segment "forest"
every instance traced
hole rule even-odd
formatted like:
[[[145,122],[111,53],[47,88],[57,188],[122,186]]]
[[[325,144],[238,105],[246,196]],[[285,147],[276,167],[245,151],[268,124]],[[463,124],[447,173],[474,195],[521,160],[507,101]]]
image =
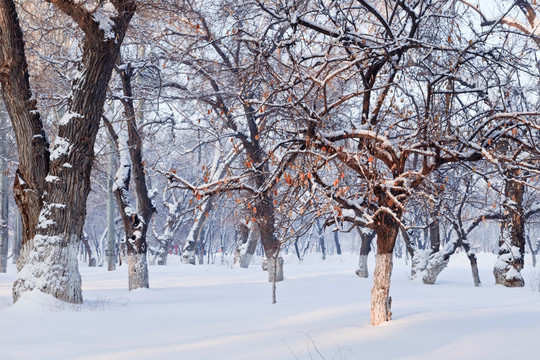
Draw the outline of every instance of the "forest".
[[[531,0],[480,1],[470,0],[86,0],[0,0],[0,219],[0,272],[17,271],[12,284],[13,304],[39,291],[69,304],[83,304],[81,266],[113,271],[127,267],[126,290],[153,288],[149,269],[179,262],[183,268],[205,264],[222,265],[220,269],[257,267],[273,288],[271,302],[280,304],[275,289],[288,281],[286,256],[301,263],[315,253],[323,270],[325,259],[347,253],[355,254],[354,279],[372,277],[369,310],[371,326],[383,325],[392,318],[391,278],[394,260],[406,261],[409,279],[433,285],[455,255],[467,258],[471,287],[494,282],[499,288],[540,287],[540,273],[535,269],[540,242],[540,61],[540,5]],[[496,254],[488,277],[480,276],[477,256],[481,253]],[[533,265],[532,276],[524,276],[524,268]],[[374,269],[368,269],[368,257],[374,259]]]

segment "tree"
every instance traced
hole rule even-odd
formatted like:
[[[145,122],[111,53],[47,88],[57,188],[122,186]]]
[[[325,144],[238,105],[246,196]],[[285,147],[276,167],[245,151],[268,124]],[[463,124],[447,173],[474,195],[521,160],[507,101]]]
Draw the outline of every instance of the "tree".
[[[13,295],[16,302],[24,292],[37,290],[50,294],[62,300],[75,303],[82,302],[81,280],[78,270],[76,257],[86,213],[86,201],[90,188],[90,176],[94,154],[93,148],[100,122],[108,84],[129,23],[136,10],[135,1],[123,0],[104,1],[86,4],[69,0],[53,0],[47,1],[72,19],[83,33],[81,58],[77,75],[73,80],[72,93],[68,100],[67,112],[60,121],[54,143],[51,150],[36,101],[32,94],[22,32],[14,2],[10,0],[1,0],[0,5],[0,53],[2,93],[16,136],[20,162],[17,170],[14,188],[15,197],[22,216],[24,250],[18,264],[19,272],[13,288]]]
[[[280,56],[275,56],[269,70],[282,94],[281,102],[274,101],[273,105],[287,108],[297,136],[291,136],[288,145],[295,144],[298,157],[308,164],[299,175],[308,179],[308,186],[335,224],[351,223],[373,229],[377,236],[377,252],[372,293],[371,323],[376,326],[391,318],[389,293],[393,251],[399,230],[404,227],[403,218],[414,195],[426,191],[435,171],[450,164],[485,160],[495,166],[499,160],[515,164],[514,152],[504,153],[499,144],[516,140],[512,128],[516,127],[536,131],[528,113],[509,113],[493,104],[487,95],[495,88],[503,93],[507,85],[495,74],[506,69],[500,59],[500,49],[493,49],[479,38],[472,40],[457,22],[460,10],[456,2],[410,2],[402,1],[378,2],[377,9],[366,1],[353,1],[311,4],[307,3],[297,4],[286,9],[260,1],[260,6],[277,21],[290,24],[290,30],[278,44],[283,50]],[[526,157],[518,166],[535,171],[534,158]],[[521,144],[531,152],[535,145],[528,141]]]
[[[524,265],[525,245],[525,220],[523,216],[523,202],[526,183],[519,174],[523,171],[518,167],[510,165],[505,169],[501,169],[505,178],[504,194],[505,200],[503,205],[507,215],[501,225],[501,230],[499,240],[499,254],[493,271],[496,283],[509,287],[523,287],[525,283],[521,271]],[[488,27],[490,32],[494,27],[501,25],[512,28],[533,41],[538,49],[540,46],[540,30],[539,25],[540,17],[537,7],[536,2],[532,3],[527,0],[520,0],[513,2],[508,10],[503,15],[489,20],[478,6],[474,6],[466,0],[459,0],[481,17],[483,27]],[[516,6],[525,17],[526,23],[522,22],[516,17],[509,15]],[[509,142],[504,147],[513,147],[512,152],[521,152],[523,147]],[[527,100],[523,94],[517,94],[523,104],[519,107],[527,106]],[[528,136],[520,130],[520,136]],[[509,102],[508,107],[517,107]],[[526,151],[532,147],[528,146],[522,150]],[[524,109],[513,109],[522,111]]]
[[[7,272],[9,234],[8,230],[9,212],[9,188],[8,184],[9,166],[7,147],[8,138],[7,133],[8,129],[9,129],[7,117],[1,115],[0,124],[0,204],[0,272]]]

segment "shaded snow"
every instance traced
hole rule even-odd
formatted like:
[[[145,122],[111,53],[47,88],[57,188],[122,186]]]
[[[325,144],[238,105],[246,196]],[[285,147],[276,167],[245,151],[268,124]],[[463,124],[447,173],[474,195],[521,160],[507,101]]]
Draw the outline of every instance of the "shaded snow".
[[[357,255],[331,256],[324,262],[319,259],[320,254],[307,255],[302,265],[298,265],[295,256],[289,256],[285,268],[285,281],[277,284],[277,304],[271,305],[271,285],[266,280],[266,274],[260,270],[260,257],[247,269],[231,269],[216,265],[204,266],[181,265],[177,257],[169,257],[170,266],[150,268],[150,289],[127,292],[127,268],[124,264],[112,273],[103,268],[81,267],[85,304],[76,306],[57,302],[50,297],[32,293],[15,305],[11,306],[11,283],[14,278],[14,266],[10,267],[7,274],[0,274],[0,316],[3,325],[0,329],[0,352],[2,360],[25,359],[191,359],[220,360],[349,359],[540,359],[540,351],[536,345],[540,320],[540,293],[534,292],[530,287],[510,289],[493,285],[492,266],[496,256],[481,254],[478,259],[483,288],[473,287],[467,256],[461,253],[453,257],[447,269],[442,272],[436,285],[424,285],[409,281],[405,264],[400,260],[395,260],[391,291],[394,320],[377,328],[369,326],[369,305],[372,278],[362,279],[353,274],[357,264]],[[370,254],[369,267],[373,273],[374,260]]]

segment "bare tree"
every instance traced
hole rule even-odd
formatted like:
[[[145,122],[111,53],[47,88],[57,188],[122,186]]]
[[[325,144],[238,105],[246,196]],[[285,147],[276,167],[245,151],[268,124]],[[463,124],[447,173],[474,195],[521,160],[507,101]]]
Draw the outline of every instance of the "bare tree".
[[[81,280],[78,270],[76,257],[86,213],[86,201],[90,187],[90,175],[94,153],[93,148],[101,117],[108,83],[129,23],[135,11],[135,1],[119,0],[85,4],[69,0],[52,0],[48,1],[72,19],[83,33],[81,58],[77,75],[73,80],[72,93],[68,101],[68,110],[59,123],[58,132],[51,152],[40,114],[31,90],[23,36],[15,5],[12,0],[2,0],[0,4],[0,53],[2,93],[16,134],[20,161],[14,187],[16,201],[22,215],[23,231],[23,253],[18,264],[19,272],[13,288],[14,301],[18,300],[23,293],[34,290],[45,292],[63,300],[76,303],[82,302]]]

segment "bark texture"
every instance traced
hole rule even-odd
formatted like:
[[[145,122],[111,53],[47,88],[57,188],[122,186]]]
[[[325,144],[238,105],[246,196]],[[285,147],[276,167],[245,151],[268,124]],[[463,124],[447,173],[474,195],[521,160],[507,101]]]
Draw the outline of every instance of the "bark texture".
[[[373,286],[371,294],[371,323],[374,327],[392,319],[390,310],[391,300],[389,293],[391,273],[393,264],[393,251],[398,233],[400,228],[400,221],[402,214],[402,207],[394,199],[402,198],[401,189],[385,189],[381,187],[375,187],[375,193],[379,198],[379,205],[385,206],[387,210],[380,211],[374,219],[376,225],[375,230],[377,238],[377,247],[376,264],[373,279]]]
[[[371,325],[377,326],[383,323],[383,322],[391,320],[391,299],[389,295],[391,274],[393,265],[392,253],[378,253],[376,256],[376,264],[374,272],[374,284],[371,293]]]
[[[110,18],[112,35],[107,32],[82,3],[59,0],[47,0],[72,17],[84,34],[79,74],[73,81],[72,93],[69,99],[66,115],[60,120],[56,139],[51,154],[40,116],[30,89],[28,68],[24,50],[24,42],[13,0],[0,0],[0,78],[4,100],[16,135],[20,162],[14,186],[15,198],[21,213],[23,228],[23,249],[18,266],[20,270],[13,287],[14,302],[26,291],[39,290],[66,301],[76,303],[83,302],[76,255],[86,214],[86,201],[90,188],[90,176],[94,154],[93,149],[103,110],[107,87],[128,25],[135,11],[135,1],[114,0],[115,14]]]
[[[129,290],[149,287],[147,261],[146,262],[147,246],[146,237],[152,214],[156,211],[148,192],[142,152],[142,140],[138,129],[131,82],[133,75],[130,63],[123,65],[119,73],[121,78],[124,96],[122,103],[124,107],[128,133],[127,148],[129,152],[129,159],[126,159],[125,148],[123,163],[124,167],[130,162],[130,170],[122,172],[118,178],[120,185],[115,190],[115,195],[117,199],[126,237],[128,263]],[[129,204],[128,193],[131,172],[132,173],[137,202],[137,211],[133,211]]]
[[[507,212],[507,217],[501,225],[498,257],[494,267],[494,274],[496,283],[508,287],[523,287],[525,283],[521,271],[523,269],[525,248],[524,223],[522,204],[524,192],[524,185],[512,180],[507,180],[505,187],[505,192],[506,200],[503,206]]]

